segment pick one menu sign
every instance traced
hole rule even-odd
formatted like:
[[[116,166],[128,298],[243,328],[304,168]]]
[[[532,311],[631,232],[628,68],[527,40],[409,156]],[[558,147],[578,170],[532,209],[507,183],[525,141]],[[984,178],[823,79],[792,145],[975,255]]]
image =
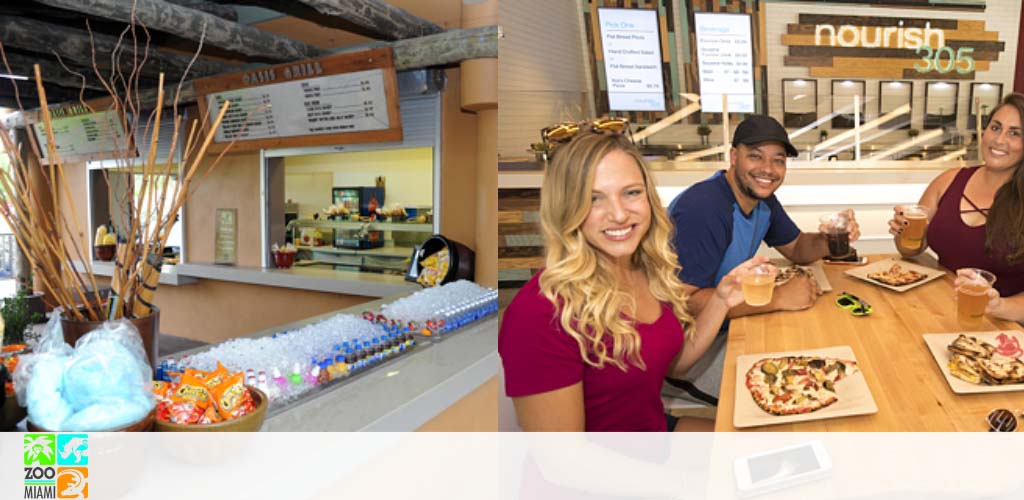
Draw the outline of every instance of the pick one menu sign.
[[[985,21],[856,16],[839,16],[812,14],[800,14],[798,24],[787,24],[787,34],[782,36],[782,43],[790,48],[784,59],[785,66],[800,66],[809,68],[810,77],[836,78],[851,77],[889,79],[953,79],[974,80],[977,71],[986,71],[1005,49],[1005,43],[998,39],[999,33],[985,30]]]
[[[266,67],[244,72],[198,80],[194,84],[202,114],[212,123],[225,103],[231,103],[216,134],[210,150],[219,151],[235,140],[232,150],[245,150],[390,141],[400,141],[402,137],[397,88],[392,49],[383,48]]]
[[[134,142],[128,137],[117,113],[113,110],[97,111],[83,105],[74,105],[50,108],[50,118],[54,139],[55,150],[62,161],[96,160],[120,157],[136,157]],[[39,149],[40,158],[45,164],[49,164],[49,139],[42,117],[37,115],[29,118]]]

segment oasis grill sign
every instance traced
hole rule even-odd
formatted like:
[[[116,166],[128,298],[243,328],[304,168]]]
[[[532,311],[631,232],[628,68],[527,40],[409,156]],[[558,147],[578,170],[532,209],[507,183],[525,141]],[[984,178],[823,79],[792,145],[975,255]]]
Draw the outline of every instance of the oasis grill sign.
[[[953,79],[974,80],[976,72],[989,70],[992,61],[997,61],[1006,44],[998,39],[999,33],[985,30],[985,21],[856,16],[838,16],[814,14],[800,14],[798,24],[787,24],[787,33],[782,37],[783,45],[788,46],[788,54],[784,59],[785,66],[809,67],[809,77],[836,78],[854,77],[886,79]]]

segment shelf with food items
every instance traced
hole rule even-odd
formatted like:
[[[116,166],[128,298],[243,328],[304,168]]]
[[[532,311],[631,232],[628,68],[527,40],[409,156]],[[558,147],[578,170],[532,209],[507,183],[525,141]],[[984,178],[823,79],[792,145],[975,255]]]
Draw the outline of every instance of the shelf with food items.
[[[371,222],[376,221],[403,224],[408,223],[428,224],[433,222],[432,210],[427,208],[404,207],[400,204],[396,203],[387,208],[374,208],[368,212],[357,211],[342,205],[332,205],[324,209],[320,214],[321,219],[355,222]]]
[[[286,231],[291,231],[295,229],[308,228],[329,228],[334,229],[357,230],[361,229],[365,227],[369,230],[379,230],[432,233],[433,229],[432,224],[424,222],[388,222],[377,220],[356,221],[352,220],[329,220],[297,219],[288,223],[286,227]]]

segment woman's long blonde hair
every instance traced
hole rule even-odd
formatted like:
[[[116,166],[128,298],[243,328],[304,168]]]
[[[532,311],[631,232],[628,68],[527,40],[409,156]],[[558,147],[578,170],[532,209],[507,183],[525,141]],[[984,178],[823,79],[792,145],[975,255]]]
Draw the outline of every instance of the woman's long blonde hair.
[[[600,263],[598,251],[587,242],[581,228],[590,211],[595,168],[606,155],[618,149],[634,158],[642,173],[651,210],[651,224],[631,260],[632,267],[644,271],[652,293],[659,301],[670,303],[674,314],[690,336],[694,320],[686,308],[687,294],[678,276],[680,268],[672,243],[674,227],[663,208],[648,168],[640,153],[624,136],[617,134],[581,133],[568,144],[559,148],[546,172],[541,193],[540,221],[546,249],[546,267],[539,281],[541,291],[560,313],[560,327],[578,342],[581,355],[587,364],[599,368],[609,363],[626,372],[626,362],[643,369],[647,368],[640,354],[640,338],[632,319],[623,313],[636,310],[636,301],[631,293],[621,287],[612,272]],[[605,341],[611,337],[611,353]]]

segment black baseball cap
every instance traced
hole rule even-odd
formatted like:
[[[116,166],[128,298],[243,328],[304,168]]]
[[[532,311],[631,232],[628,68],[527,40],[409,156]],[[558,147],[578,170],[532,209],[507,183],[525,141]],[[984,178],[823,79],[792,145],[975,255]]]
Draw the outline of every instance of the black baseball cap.
[[[772,117],[765,115],[750,115],[738,125],[734,133],[732,145],[736,147],[740,144],[749,145],[767,141],[774,141],[782,143],[785,148],[788,157],[797,157],[799,153],[789,140],[788,134],[783,126]]]

